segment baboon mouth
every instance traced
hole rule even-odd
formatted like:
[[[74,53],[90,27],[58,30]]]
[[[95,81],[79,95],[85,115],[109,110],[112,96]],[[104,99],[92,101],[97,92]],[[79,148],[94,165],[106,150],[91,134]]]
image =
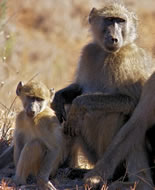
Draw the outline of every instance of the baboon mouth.
[[[116,52],[121,48],[118,46],[106,46],[105,49],[107,52]]]
[[[35,113],[31,112],[27,112],[27,114],[26,112],[27,116],[33,118],[35,115]]]

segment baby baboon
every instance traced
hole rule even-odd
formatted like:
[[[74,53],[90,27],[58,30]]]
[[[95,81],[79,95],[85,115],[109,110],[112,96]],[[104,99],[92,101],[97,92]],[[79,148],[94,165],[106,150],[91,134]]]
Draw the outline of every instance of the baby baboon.
[[[13,140],[14,148],[14,161],[16,168],[15,180],[17,184],[21,184],[26,183],[27,177],[31,174],[36,176],[37,182],[40,190],[55,189],[53,185],[49,182],[49,176],[55,175],[59,165],[64,161],[67,154],[65,137],[62,132],[62,129],[58,120],[53,110],[48,107],[48,103],[50,102],[51,96],[53,96],[53,91],[50,91],[45,85],[40,82],[32,81],[24,85],[21,81],[18,85],[16,92],[23,104],[24,110],[19,113],[16,120],[16,127],[14,133],[14,142]]]
[[[102,181],[107,180],[106,176],[106,172],[102,166],[102,159],[109,145],[113,140],[116,134],[127,120],[132,113],[138,102],[140,97],[143,85],[150,75],[152,71],[152,63],[151,59],[144,50],[137,46],[134,42],[137,36],[137,19],[135,15],[122,5],[118,3],[106,4],[102,9],[93,8],[89,16],[89,21],[93,37],[93,41],[85,46],[82,52],[78,66],[75,79],[72,84],[56,93],[54,100],[51,106],[55,111],[60,121],[67,120],[65,124],[65,133],[72,135],[70,136],[79,135],[83,138],[87,149],[83,152],[89,152],[89,156],[93,157],[96,162],[95,168],[85,176],[85,182],[89,185],[94,186]],[[137,162],[132,163],[132,159],[128,159],[128,164],[133,165],[132,172],[136,173],[141,168],[145,167],[147,162],[143,156],[139,167]],[[140,146],[135,148],[131,153],[131,157],[139,154],[142,145],[142,141]],[[66,115],[64,107],[65,104],[72,104],[66,119]],[[140,179],[129,175],[129,181],[134,181]],[[145,190],[150,189],[150,187],[146,184],[142,183]],[[150,173],[148,171],[146,180],[151,180]],[[115,168],[118,164],[118,163],[114,161]],[[111,170],[110,166],[107,170]],[[137,138],[140,138],[137,133]]]

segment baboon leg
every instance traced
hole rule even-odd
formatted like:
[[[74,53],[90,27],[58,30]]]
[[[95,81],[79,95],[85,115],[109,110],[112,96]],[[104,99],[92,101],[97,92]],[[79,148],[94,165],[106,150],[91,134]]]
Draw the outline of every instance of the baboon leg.
[[[18,185],[19,184],[25,184],[26,182],[26,180],[29,174],[37,175],[39,171],[41,162],[42,162],[45,152],[45,146],[44,148],[40,141],[36,139],[26,144],[23,149],[20,155],[20,157],[17,165],[15,179]]]
[[[39,173],[37,177],[37,183],[39,190],[47,189],[56,190],[56,189],[53,185],[49,180],[50,175],[52,178],[55,175],[58,168],[61,163],[62,159],[63,160],[62,156],[64,156],[61,154],[62,152],[63,151],[59,149],[62,147],[56,147],[51,150],[47,149],[46,153],[42,161]]]
[[[131,154],[130,152],[127,159],[127,170],[129,181],[133,182],[137,182],[136,189],[137,190],[150,190],[154,189],[153,186],[154,188],[153,182],[151,176],[151,168],[149,168],[148,160],[146,151],[144,147],[141,145],[145,144],[143,143],[140,144],[135,146],[134,149],[131,150]]]
[[[71,142],[73,142],[72,146],[71,144],[72,147],[69,154],[69,159],[68,157],[69,160],[69,164],[68,162],[69,166],[69,167],[73,168],[77,168],[78,166],[78,161],[79,147],[79,143],[80,145],[79,139],[75,138],[75,140]]]
[[[141,141],[145,139],[144,131],[141,130],[141,134],[137,140],[136,133],[137,135],[140,130],[139,125],[137,125],[137,123],[139,120],[138,121],[133,118],[123,126],[114,138],[112,142],[108,147],[102,159],[98,161],[94,169],[86,174],[85,178],[85,182],[88,184],[94,184],[94,182],[97,176],[99,182],[97,183],[103,182],[101,181],[105,182],[109,179],[112,179],[114,172],[116,168],[120,162],[127,159],[130,154],[132,155],[133,153],[136,149],[135,147],[141,145]],[[143,164],[142,167],[144,167]]]
[[[135,112],[134,113],[130,119],[120,130],[116,135],[106,150],[103,157],[97,164],[95,168],[95,170],[99,171],[100,175],[105,176],[105,180],[111,178],[112,178],[114,172],[119,163],[123,160],[127,158],[128,158],[128,156],[134,149],[135,146],[140,146],[143,139],[144,140],[145,139],[145,135],[146,129],[145,123],[142,123],[141,121],[142,119],[137,112],[140,110],[136,108]],[[137,139],[137,133],[138,135],[140,130],[141,132]]]
[[[43,158],[41,163],[39,172],[37,176],[37,180],[38,190],[56,190],[56,189],[53,185],[49,180],[50,175],[52,178],[56,173],[60,164],[63,159],[61,153],[60,155],[60,151],[62,154],[62,150],[60,150],[60,147],[56,147],[52,149],[53,150],[47,149],[45,154]]]
[[[46,153],[42,161],[40,170],[38,176],[38,178],[40,178],[46,181],[50,180],[49,179],[49,176],[53,177],[56,173],[57,170],[63,159],[62,149],[61,151],[60,148],[61,147],[57,147],[50,150],[48,149],[46,152]]]

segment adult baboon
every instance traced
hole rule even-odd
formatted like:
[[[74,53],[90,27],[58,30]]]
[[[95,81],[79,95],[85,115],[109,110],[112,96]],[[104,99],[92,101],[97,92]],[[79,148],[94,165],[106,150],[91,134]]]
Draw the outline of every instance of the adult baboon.
[[[67,120],[65,124],[65,132],[72,136],[79,135],[83,138],[86,146],[84,153],[89,152],[89,156],[94,157],[96,161],[96,165],[94,169],[86,175],[85,182],[93,186],[106,178],[106,174],[102,168],[102,162],[100,163],[109,145],[113,140],[116,134],[127,120],[132,113],[138,102],[140,97],[143,85],[150,75],[152,71],[152,61],[145,51],[139,47],[134,42],[137,36],[137,20],[136,16],[122,5],[118,3],[114,3],[112,4],[108,4],[101,9],[93,8],[89,16],[89,21],[93,37],[93,41],[83,48],[74,81],[72,84],[56,93],[54,100],[51,106],[55,111],[60,121]],[[147,161],[145,155],[140,162],[139,168],[136,161],[135,166],[132,168],[132,172],[136,172],[147,165]],[[72,104],[67,119],[64,107],[65,104]],[[141,180],[140,189],[151,189],[148,185]],[[142,146],[137,146],[133,151],[138,156]],[[146,180],[151,180],[150,172],[146,171]],[[133,179],[129,174],[129,181],[133,181],[137,180],[136,175]],[[128,159],[130,165],[132,165],[132,159]],[[136,155],[131,153],[131,157]]]

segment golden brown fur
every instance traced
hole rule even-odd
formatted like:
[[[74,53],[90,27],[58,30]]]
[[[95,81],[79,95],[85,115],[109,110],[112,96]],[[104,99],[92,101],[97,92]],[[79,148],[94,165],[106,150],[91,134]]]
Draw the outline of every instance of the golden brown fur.
[[[100,160],[100,164],[102,164],[102,168],[106,173],[107,174],[107,178],[111,175],[115,168],[118,163],[125,158],[126,158],[129,164],[128,167],[129,173],[130,171],[129,175],[133,175],[133,177],[134,179],[135,175],[136,175],[140,178],[145,182],[149,184],[150,188],[151,189],[155,188],[154,187],[152,183],[152,179],[150,177],[150,172],[151,168],[149,168],[147,157],[146,153],[145,146],[146,131],[155,124],[155,96],[154,98],[155,90],[155,73],[153,73],[144,86],[140,100],[130,119],[123,127],[115,137],[114,139],[108,148],[102,160]],[[135,174],[134,175],[132,174],[132,170],[134,164],[136,168],[139,172]],[[147,185],[146,187],[141,186],[141,182],[137,186],[137,188],[142,189],[148,189]],[[141,165],[143,165],[143,170],[141,169]],[[118,188],[119,186],[121,184],[118,184]],[[115,155],[114,157],[112,156]]]
[[[65,137],[62,132],[62,129],[58,120],[53,110],[48,107],[49,102],[51,98],[50,92],[45,85],[39,82],[33,82],[33,81],[24,85],[20,82],[17,88],[17,94],[20,98],[23,104],[24,110],[19,113],[16,120],[16,127],[14,133],[14,137],[13,141],[14,147],[14,162],[16,167],[16,171],[15,180],[17,184],[25,184],[27,179],[30,174],[36,177],[39,189],[55,189],[49,180],[49,175],[54,176],[60,164],[63,163],[66,158],[67,154],[67,146],[66,142]]]
[[[124,124],[132,113],[139,100],[144,83],[148,78],[152,71],[152,63],[150,58],[145,51],[136,45],[134,41],[137,36],[136,32],[137,22],[137,17],[123,6],[117,3],[113,3],[112,5],[108,5],[103,8],[98,10],[94,8],[90,13],[89,20],[94,40],[83,48],[80,59],[74,82],[69,86],[57,92],[52,105],[56,112],[60,121],[64,118],[65,120],[64,107],[63,109],[64,104],[72,103],[65,125],[65,132],[73,136],[79,135],[83,138],[86,148],[83,150],[89,158],[96,161],[96,165],[94,169],[85,176],[85,183],[86,183],[94,187],[98,184],[104,182],[108,179],[113,177],[114,170],[109,167],[106,171],[102,166],[103,162],[100,162],[104,156],[111,142],[115,144],[114,138]],[[141,142],[140,146],[135,148],[131,154],[131,159],[124,158],[131,167],[130,171],[135,173],[147,165],[147,160],[145,154],[142,157],[139,168],[135,156],[138,156],[141,148],[142,142]],[[140,181],[139,189],[143,189],[147,190],[151,188],[147,184]],[[139,178],[128,175],[130,182],[139,181]],[[148,171],[146,179],[151,181],[150,171]],[[119,163],[113,159],[115,169]],[[123,148],[125,148],[124,142],[122,144]]]

